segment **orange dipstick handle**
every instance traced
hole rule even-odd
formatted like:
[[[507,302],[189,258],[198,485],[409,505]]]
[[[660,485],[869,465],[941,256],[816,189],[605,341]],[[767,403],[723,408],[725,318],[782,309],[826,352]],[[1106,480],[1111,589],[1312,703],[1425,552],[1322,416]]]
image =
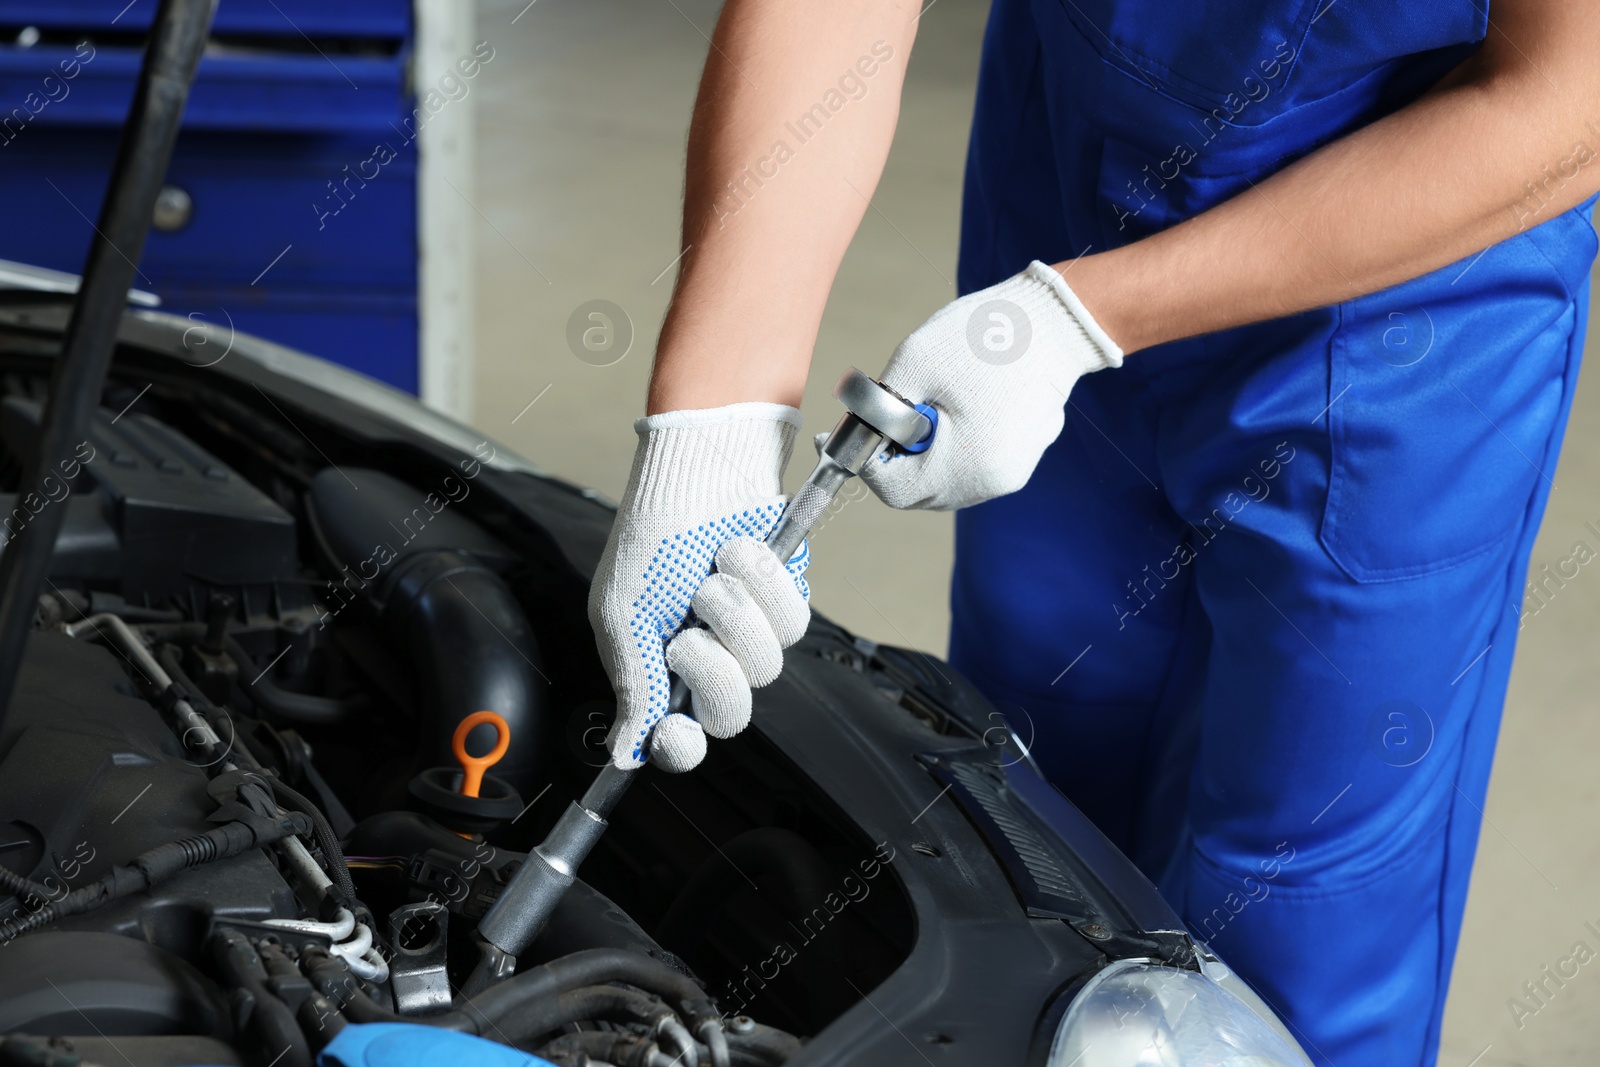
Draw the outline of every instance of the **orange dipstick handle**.
[[[484,773],[503,758],[508,750],[511,738],[509,725],[503,717],[492,711],[483,710],[473,713],[460,722],[453,735],[453,754],[462,767],[463,775],[460,790],[462,796],[479,797]],[[466,739],[475,727],[484,723],[492,724],[497,732],[497,742],[489,752],[482,756],[471,756],[466,749]]]

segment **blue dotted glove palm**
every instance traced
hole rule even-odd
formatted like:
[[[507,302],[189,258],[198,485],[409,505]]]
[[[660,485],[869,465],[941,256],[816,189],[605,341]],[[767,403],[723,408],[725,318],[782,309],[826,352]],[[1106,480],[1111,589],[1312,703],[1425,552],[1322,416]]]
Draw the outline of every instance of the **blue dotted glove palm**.
[[[616,691],[619,711],[608,742],[616,765],[633,768],[648,758],[667,771],[688,770],[703,759],[707,734],[724,739],[749,724],[753,689],[771,683],[782,670],[782,650],[802,637],[809,619],[806,545],[788,563],[780,563],[762,543],[786,506],[779,485],[800,424],[800,412],[784,405],[751,403],[697,411],[671,412],[638,420],[639,445],[618,515],[590,592],[589,611],[600,655]],[[671,671],[691,688],[693,717],[668,713]]]

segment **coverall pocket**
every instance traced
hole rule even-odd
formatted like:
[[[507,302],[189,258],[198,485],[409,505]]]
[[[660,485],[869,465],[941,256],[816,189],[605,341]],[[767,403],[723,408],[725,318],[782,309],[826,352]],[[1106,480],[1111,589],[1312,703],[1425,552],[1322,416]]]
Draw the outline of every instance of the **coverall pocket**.
[[[1175,5],[1165,0],[1059,0],[1069,21],[1106,62],[1167,95],[1206,112],[1222,107],[1221,119],[1247,125],[1266,120],[1258,104],[1286,83],[1300,56],[1300,42],[1317,5],[1310,0],[1221,0]]]
[[[1487,3],[1482,0],[1421,0],[1400,4],[1387,0],[1213,0],[1178,4],[1166,0],[1055,0],[1074,27],[1105,62],[1163,96],[1206,113],[1205,122],[1242,127],[1262,126],[1294,107],[1344,90],[1391,60],[1481,41],[1487,26]]]
[[[1340,305],[1340,324],[1331,340],[1327,422],[1331,457],[1329,486],[1320,535],[1324,548],[1345,572],[1358,582],[1394,581],[1443,571],[1502,545],[1524,526],[1534,493],[1554,476],[1552,437],[1558,431],[1583,340],[1575,334],[1581,316],[1570,292],[1569,264],[1552,259],[1542,247],[1568,250],[1563,259],[1593,258],[1593,236],[1582,213],[1568,213],[1543,226],[1539,241],[1524,233],[1489,248],[1479,260],[1458,263],[1404,285]]]

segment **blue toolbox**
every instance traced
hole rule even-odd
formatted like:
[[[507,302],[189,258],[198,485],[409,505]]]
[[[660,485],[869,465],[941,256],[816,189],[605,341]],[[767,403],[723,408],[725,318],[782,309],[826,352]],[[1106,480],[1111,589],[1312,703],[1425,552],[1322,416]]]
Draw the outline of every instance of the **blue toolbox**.
[[[160,296],[164,309],[253,334],[334,360],[414,393],[418,387],[417,127],[419,119],[408,78],[414,25],[409,0],[221,0],[135,284]],[[10,218],[0,230],[0,257],[75,273],[81,270],[132,93],[156,0],[11,0],[0,7],[0,195]]]

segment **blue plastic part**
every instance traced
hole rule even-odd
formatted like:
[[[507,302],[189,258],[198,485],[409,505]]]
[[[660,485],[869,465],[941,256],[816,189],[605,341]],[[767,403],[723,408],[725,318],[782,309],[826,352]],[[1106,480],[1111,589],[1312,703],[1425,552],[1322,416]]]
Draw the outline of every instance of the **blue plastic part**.
[[[919,454],[927,450],[931,445],[936,435],[938,423],[938,410],[929,404],[915,404],[915,409],[928,418],[930,425],[928,433],[918,442],[912,446],[897,446],[899,450],[907,454]]]
[[[554,1067],[547,1060],[478,1037],[426,1025],[403,1023],[348,1024],[317,1058],[318,1067],[480,1067]]]

